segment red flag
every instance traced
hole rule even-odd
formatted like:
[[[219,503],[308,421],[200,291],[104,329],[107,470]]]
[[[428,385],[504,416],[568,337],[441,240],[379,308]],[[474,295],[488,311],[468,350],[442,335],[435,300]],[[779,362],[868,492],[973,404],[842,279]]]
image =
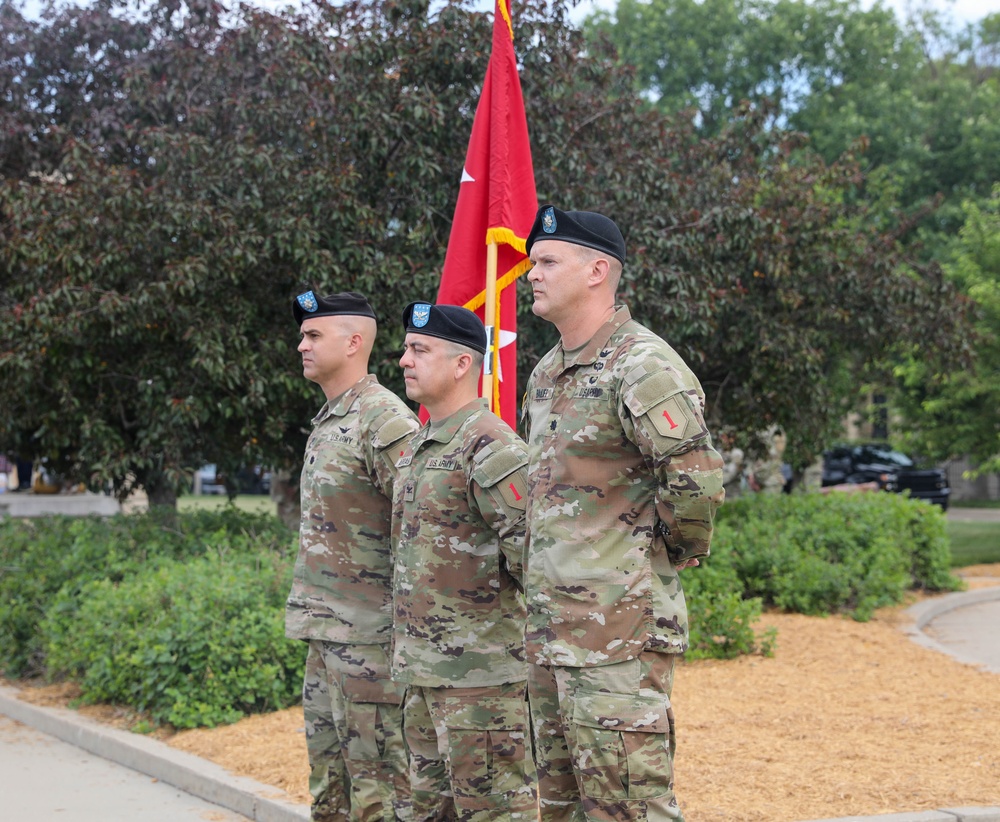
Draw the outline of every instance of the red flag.
[[[497,307],[493,367],[483,394],[490,397],[493,410],[516,429],[516,279],[531,267],[525,253],[525,240],[537,213],[537,201],[524,106],[513,46],[513,34],[507,0],[496,0],[492,50],[470,139],[437,299],[438,303],[466,306],[484,318],[488,245],[497,243]]]

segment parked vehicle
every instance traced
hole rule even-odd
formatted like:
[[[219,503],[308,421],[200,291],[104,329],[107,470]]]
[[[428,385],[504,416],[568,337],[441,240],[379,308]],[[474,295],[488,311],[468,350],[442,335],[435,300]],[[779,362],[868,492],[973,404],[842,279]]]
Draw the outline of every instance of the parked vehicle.
[[[217,473],[217,467],[214,463],[200,467],[196,473],[194,485],[194,493],[199,494],[206,494],[219,495],[227,493],[225,482],[223,477]]]
[[[271,482],[271,472],[259,466],[249,466],[239,469],[233,477],[223,474],[215,464],[209,464],[201,467],[196,473],[193,490],[195,494],[227,494],[231,490],[238,494],[269,494]]]
[[[935,467],[919,468],[910,457],[885,443],[866,443],[853,445],[838,445],[824,452],[822,484],[828,486],[846,483],[850,484],[877,483],[881,490],[899,493],[908,491],[911,497],[928,501],[938,505],[947,510],[951,490],[945,472]]]

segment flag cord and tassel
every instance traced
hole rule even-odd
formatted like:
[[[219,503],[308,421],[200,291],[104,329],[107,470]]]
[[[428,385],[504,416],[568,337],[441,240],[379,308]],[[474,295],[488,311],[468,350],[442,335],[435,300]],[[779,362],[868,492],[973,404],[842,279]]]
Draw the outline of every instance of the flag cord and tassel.
[[[496,414],[501,415],[501,401],[500,386],[502,375],[500,368],[500,347],[499,334],[497,343],[494,347],[494,357],[495,371],[492,381],[493,387],[491,408]],[[499,318],[501,309],[501,291],[498,287],[496,294],[495,307],[495,314]]]
[[[498,314],[497,273],[498,247],[495,242],[490,242],[487,247],[487,255],[484,314],[484,323],[487,335],[487,350],[484,362],[484,377],[482,381],[481,394],[489,398],[490,410],[495,410],[494,401],[494,385],[496,381],[496,359],[499,348],[496,331],[496,325]]]

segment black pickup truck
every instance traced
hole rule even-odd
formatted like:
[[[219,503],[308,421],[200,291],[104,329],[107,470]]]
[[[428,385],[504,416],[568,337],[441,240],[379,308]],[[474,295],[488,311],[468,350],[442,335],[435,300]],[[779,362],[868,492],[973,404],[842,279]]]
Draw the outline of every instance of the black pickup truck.
[[[822,483],[825,487],[844,483],[855,484],[874,482],[883,490],[897,493],[908,491],[911,497],[928,501],[941,506],[944,511],[948,508],[950,489],[946,474],[938,468],[918,468],[911,458],[882,442],[850,445],[838,445],[824,452]]]

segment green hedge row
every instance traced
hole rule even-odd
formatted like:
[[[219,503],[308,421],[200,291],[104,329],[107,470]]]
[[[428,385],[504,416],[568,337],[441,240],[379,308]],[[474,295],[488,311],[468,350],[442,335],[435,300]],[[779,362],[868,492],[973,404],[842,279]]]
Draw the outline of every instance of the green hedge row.
[[[146,712],[155,720],[183,728],[231,722],[246,713],[286,707],[299,698],[306,645],[284,639],[283,608],[290,584],[296,536],[275,518],[227,509],[217,512],[70,519],[63,517],[0,523],[0,671],[11,677],[69,678],[81,684],[83,701],[121,703]]]
[[[81,684],[84,701],[126,704],[177,727],[209,726],[238,719],[242,714],[283,708],[299,699],[306,644],[284,639],[283,608],[289,585],[297,538],[275,518],[227,509],[220,512],[0,522],[0,671],[11,677],[71,678]],[[759,496],[728,502],[721,511],[711,557],[702,566],[682,572],[691,616],[691,657],[727,658],[750,653],[769,653],[776,637],[754,629],[764,606],[810,614],[847,613],[866,620],[877,607],[900,602],[908,589],[955,590],[961,582],[949,573],[950,558],[941,511],[895,494]]]
[[[154,720],[183,728],[231,723],[246,714],[275,710],[295,703],[300,690],[305,644],[284,640],[284,604],[290,582],[290,565],[274,554],[257,552],[205,556],[184,562],[172,560],[117,584],[102,579],[84,586],[78,610],[59,609],[43,621],[41,631],[46,638],[48,675],[78,681],[87,701],[129,705],[149,713]]]
[[[752,624],[764,606],[811,615],[846,613],[861,621],[869,619],[877,608],[901,602],[907,590],[949,591],[959,589],[963,583],[950,572],[950,555],[943,513],[938,507],[891,493],[756,495],[727,502],[720,511],[710,557],[702,566],[682,572],[691,614],[691,656],[728,657],[756,651],[767,652],[774,637],[755,637]]]

